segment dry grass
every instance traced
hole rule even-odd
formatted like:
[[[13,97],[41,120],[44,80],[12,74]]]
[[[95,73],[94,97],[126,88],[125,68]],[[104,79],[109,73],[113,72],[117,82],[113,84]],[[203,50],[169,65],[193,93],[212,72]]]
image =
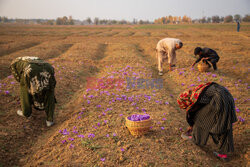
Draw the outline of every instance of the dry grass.
[[[247,166],[249,151],[249,135],[248,112],[249,104],[248,100],[249,64],[249,35],[250,29],[249,25],[242,25],[242,32],[236,33],[236,25],[191,25],[155,26],[151,25],[138,27],[129,26],[123,27],[114,27],[108,26],[102,27],[60,26],[56,27],[34,26],[1,26],[0,28],[1,67],[0,118],[0,166],[36,166],[40,165],[45,166]],[[186,129],[185,112],[180,109],[175,101],[179,93],[188,88],[208,81],[214,81],[228,88],[234,97],[237,109],[237,116],[244,118],[244,122],[238,121],[234,126],[235,153],[231,155],[232,160],[228,163],[221,162],[213,157],[212,151],[216,147],[210,140],[208,146],[202,149],[180,139],[181,129]],[[16,111],[19,107],[18,85],[8,71],[8,66],[11,60],[19,56],[38,56],[48,61],[55,67],[57,80],[56,95],[58,102],[55,113],[55,127],[45,128],[45,113],[34,110],[32,119],[24,119],[17,116]],[[169,73],[165,64],[163,80],[164,84],[164,89],[126,89],[126,82],[126,77],[135,77],[148,79],[158,78],[156,62],[154,49],[158,40],[167,36],[179,38],[184,42],[184,47],[177,52],[177,68]],[[219,71],[207,73],[198,73],[196,67],[193,71],[190,67],[195,60],[193,49],[197,46],[214,48],[221,57],[218,67]],[[137,112],[146,112],[152,116],[154,124],[148,134],[139,138],[132,137],[124,126],[125,116]],[[110,89],[88,90],[88,77],[93,77],[100,79],[114,78],[125,82],[125,86],[120,89],[114,88]],[[58,131],[68,130],[69,135],[64,135]],[[88,138],[88,134],[94,134],[95,138]],[[84,138],[77,136],[82,134]],[[32,47],[31,43],[37,44]],[[5,91],[10,91],[7,95]]]

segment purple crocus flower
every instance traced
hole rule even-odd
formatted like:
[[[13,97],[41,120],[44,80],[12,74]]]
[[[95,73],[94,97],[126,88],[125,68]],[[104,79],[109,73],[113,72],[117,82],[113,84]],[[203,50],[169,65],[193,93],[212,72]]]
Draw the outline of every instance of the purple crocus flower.
[[[95,96],[93,95],[89,95],[88,98],[93,98]]]
[[[117,134],[115,133],[113,133],[113,136],[117,136]]]
[[[84,138],[85,136],[81,134],[82,135],[78,135],[79,138]]]
[[[166,128],[162,127],[160,128],[163,130]]]
[[[128,119],[132,121],[140,121],[145,120],[150,118],[151,117],[147,114],[143,115],[135,114],[128,117]]]
[[[68,133],[67,129],[64,129],[62,133],[64,135],[69,135],[69,131]]]
[[[105,160],[105,158],[101,158],[101,161],[104,162]]]
[[[109,134],[107,134],[106,137],[109,137]]]
[[[207,75],[210,75],[211,73],[212,72],[208,72]]]
[[[161,119],[164,121],[167,119],[165,118]]]
[[[88,137],[90,138],[94,138],[95,136],[93,133],[89,133]]]
[[[212,74],[212,77],[217,77],[217,75],[216,74]]]
[[[68,138],[69,141],[74,141],[74,138]]]
[[[73,133],[77,134],[78,132],[79,131],[73,130]]]
[[[72,144],[70,144],[69,148],[74,148],[74,145]]]
[[[124,150],[125,152],[124,148],[121,148],[122,153]]]
[[[168,105],[170,103],[166,101],[165,104]]]
[[[138,103],[133,103],[130,105],[134,106]]]
[[[67,142],[66,140],[62,140],[61,143],[63,144]]]
[[[240,122],[244,122],[245,120],[245,119],[239,116],[238,118]]]
[[[9,91],[5,91],[5,93],[7,96],[10,92]]]

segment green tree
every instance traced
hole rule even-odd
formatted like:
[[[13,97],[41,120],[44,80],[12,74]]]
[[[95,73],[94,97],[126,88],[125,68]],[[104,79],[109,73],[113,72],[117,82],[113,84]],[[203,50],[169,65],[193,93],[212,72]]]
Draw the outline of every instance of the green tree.
[[[54,21],[53,20],[49,20],[45,23],[48,25],[53,25],[54,23]]]
[[[212,18],[210,17],[208,17],[207,20],[208,23],[211,23]]]
[[[224,18],[224,22],[227,23],[233,22],[233,16],[231,15],[229,15]]]
[[[242,20],[245,22],[250,22],[250,15],[245,15]]]
[[[241,21],[241,15],[237,14],[235,16],[234,14],[234,19],[237,23],[237,21]]]
[[[1,20],[3,21],[1,22],[5,22],[3,23],[8,22],[8,18],[4,16],[3,16]]]
[[[58,17],[56,20],[56,25],[63,25],[63,21],[62,18]]]
[[[219,23],[220,21],[220,17],[217,15],[213,16],[212,17],[212,22],[215,23]]]

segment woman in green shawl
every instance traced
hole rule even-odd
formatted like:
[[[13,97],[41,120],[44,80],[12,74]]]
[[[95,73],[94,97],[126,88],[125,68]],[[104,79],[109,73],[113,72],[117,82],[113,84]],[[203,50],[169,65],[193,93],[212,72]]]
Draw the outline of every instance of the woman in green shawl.
[[[56,99],[55,101],[54,90],[56,85],[56,81],[54,75],[54,68],[48,63],[42,60],[37,57],[19,57],[12,61],[10,68],[12,73],[14,77],[20,84],[20,94],[21,106],[22,110],[18,110],[17,113],[18,115],[28,117],[32,114],[32,104],[36,110],[45,110],[47,117],[46,124],[48,127],[54,125],[53,118],[55,106]]]

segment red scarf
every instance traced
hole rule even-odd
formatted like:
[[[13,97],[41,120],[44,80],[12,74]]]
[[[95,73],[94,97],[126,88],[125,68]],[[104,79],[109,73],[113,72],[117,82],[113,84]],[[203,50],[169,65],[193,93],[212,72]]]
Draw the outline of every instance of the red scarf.
[[[213,82],[209,82],[205,84],[202,84],[196,87],[191,90],[185,91],[179,95],[179,98],[177,100],[178,103],[180,108],[185,109],[186,109],[186,111],[190,110],[192,106],[196,103],[200,95],[204,89],[205,88],[211,84]]]

